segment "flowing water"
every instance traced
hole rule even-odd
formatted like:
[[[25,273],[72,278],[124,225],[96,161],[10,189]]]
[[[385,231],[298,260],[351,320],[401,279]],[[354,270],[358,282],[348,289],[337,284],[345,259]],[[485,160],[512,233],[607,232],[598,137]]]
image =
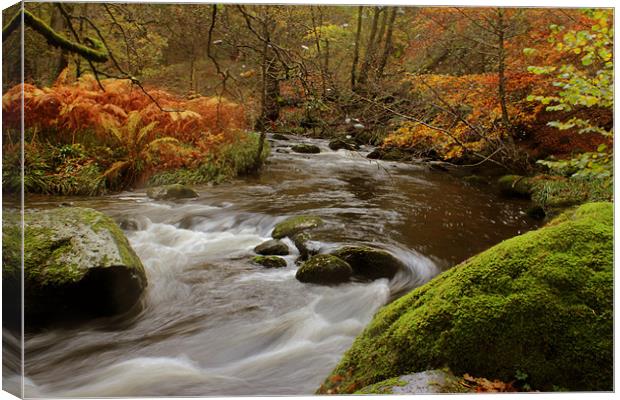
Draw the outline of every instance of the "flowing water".
[[[26,334],[25,345],[26,396],[91,396],[220,395],[286,395],[313,394],[381,305],[424,283],[447,268],[504,239],[534,227],[535,223],[522,213],[526,203],[501,199],[492,188],[473,187],[446,173],[432,171],[421,165],[366,160],[365,152],[331,151],[323,140],[299,139],[292,141],[272,141],[273,150],[287,151],[286,147],[301,141],[320,145],[321,154],[307,155],[274,151],[261,175],[214,187],[198,187],[200,198],[178,203],[149,200],[142,190],[98,198],[69,199],[76,205],[97,208],[119,221],[129,217],[137,222],[139,230],[125,232],[144,264],[149,282],[143,311],[131,320],[113,324],[108,321],[96,321]],[[291,251],[284,269],[265,269],[250,262],[255,246],[268,239],[275,224],[290,215],[313,214],[322,216],[328,224],[319,232],[321,252],[327,252],[343,244],[365,243],[388,250],[409,268],[389,280],[383,279],[368,283],[351,283],[334,286],[305,285],[295,280],[297,249],[286,239]],[[28,198],[30,207],[48,207],[68,199]]]

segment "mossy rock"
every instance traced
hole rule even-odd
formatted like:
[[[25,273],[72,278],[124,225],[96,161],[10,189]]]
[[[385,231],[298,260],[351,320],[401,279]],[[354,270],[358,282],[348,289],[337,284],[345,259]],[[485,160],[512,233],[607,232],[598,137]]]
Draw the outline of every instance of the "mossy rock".
[[[303,261],[307,260],[310,256],[317,255],[320,250],[320,243],[312,240],[312,235],[308,232],[302,232],[292,236],[291,239],[298,250],[300,254],[299,260]]]
[[[406,161],[412,159],[412,155],[407,152],[397,148],[377,148],[369,153],[366,157],[370,159],[376,159],[388,161]]]
[[[613,390],[613,203],[589,203],[563,214],[542,228],[505,241],[451,269],[380,310],[370,324],[354,343],[318,392],[349,393],[382,380],[434,368],[449,367],[457,376],[466,373],[507,382],[513,380],[517,371],[527,374],[532,389],[551,390],[554,386],[583,391]]]
[[[324,254],[320,254],[312,257],[308,260],[297,270],[296,277],[300,282],[308,283],[327,284],[336,284],[349,281],[353,273],[351,266],[347,263],[339,258],[332,255]]]
[[[24,272],[25,298],[24,311],[29,325],[45,324],[59,318],[108,316],[128,311],[138,302],[147,283],[144,267],[121,230],[115,222],[104,214],[92,209],[76,207],[70,207],[38,211],[29,211],[24,214]],[[19,280],[21,229],[18,217],[5,221],[3,232],[3,271],[7,283],[18,284]]]
[[[192,189],[184,185],[180,184],[170,184],[172,185],[167,185],[150,188],[147,191],[147,196],[155,200],[173,200],[180,199],[195,198],[199,197],[198,193]]]
[[[505,175],[498,180],[498,184],[502,193],[507,196],[529,198],[532,193],[534,188],[533,184],[532,179],[527,177],[516,175]]]
[[[383,278],[391,279],[398,271],[407,268],[398,259],[386,251],[372,248],[365,246],[347,246],[330,253],[333,255],[347,262],[352,268],[355,275],[362,278],[373,280]]]
[[[448,393],[461,393],[474,392],[474,389],[461,385],[459,378],[453,375],[450,371],[438,370],[430,370],[389,379],[373,384],[359,390],[354,394],[404,394],[408,395],[423,394]]]
[[[298,144],[291,147],[291,150],[298,153],[309,154],[317,154],[321,152],[320,148],[318,146],[310,144]]]
[[[325,222],[319,216],[297,216],[288,218],[280,223],[276,224],[272,233],[272,237],[276,239],[280,239],[284,237],[291,237],[300,232],[322,226]]]
[[[332,150],[336,151],[341,149],[345,149],[350,151],[354,151],[359,147],[354,144],[341,139],[334,139],[329,142],[328,147]]]
[[[280,240],[269,240],[259,245],[254,248],[254,252],[261,255],[288,255],[289,251],[288,246]]]
[[[283,134],[278,133],[274,133],[272,136],[272,139],[277,140],[287,141],[291,139],[290,138]]]
[[[283,268],[287,266],[286,260],[281,257],[275,256],[256,256],[252,258],[252,262],[263,266],[267,268]]]

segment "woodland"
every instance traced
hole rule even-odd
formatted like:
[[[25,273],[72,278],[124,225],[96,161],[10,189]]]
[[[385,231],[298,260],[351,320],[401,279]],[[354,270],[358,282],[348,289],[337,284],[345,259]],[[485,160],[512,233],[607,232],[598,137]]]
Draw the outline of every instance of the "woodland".
[[[611,10],[484,8],[462,8],[282,6],[29,3],[26,7],[24,55],[25,64],[26,190],[39,193],[94,194],[148,182],[168,181],[168,171],[186,175],[186,181],[215,180],[259,168],[265,131],[331,137],[353,133],[360,141],[411,152],[419,156],[459,164],[486,164],[523,174],[549,170],[560,176],[586,175],[609,179],[611,175],[611,152],[613,89],[613,24]],[[16,154],[21,88],[18,63],[4,63],[3,110],[5,121],[5,154]],[[5,61],[18,58],[20,35],[8,21],[3,30]],[[11,180],[16,159],[6,161],[5,189],[16,186]],[[255,145],[243,144],[242,129],[260,132]],[[193,177],[190,170],[205,169],[201,178]],[[13,10],[4,11],[5,21],[10,20]]]
[[[3,233],[4,382],[17,382],[19,346],[25,346],[25,387],[28,397],[58,397],[351,394],[540,391],[613,391],[614,9],[597,8],[444,7],[285,5],[28,2],[3,10],[2,155]],[[24,292],[24,312],[9,298]]]

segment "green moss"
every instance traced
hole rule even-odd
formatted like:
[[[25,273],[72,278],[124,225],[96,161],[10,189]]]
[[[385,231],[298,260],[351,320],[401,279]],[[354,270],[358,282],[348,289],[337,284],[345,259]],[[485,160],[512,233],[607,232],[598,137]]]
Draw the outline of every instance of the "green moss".
[[[345,355],[332,374],[345,378],[334,383],[329,377],[319,392],[349,392],[383,380],[408,373],[447,366],[456,374],[467,373],[510,382],[517,370],[527,373],[533,389],[550,390],[554,384],[576,390],[613,390],[613,205],[609,203],[590,203],[564,214],[543,228],[505,241],[442,274],[381,310]]]
[[[530,197],[532,190],[532,183],[530,178],[516,175],[507,175],[502,177],[498,180],[498,184],[502,193],[509,196],[522,197]]]
[[[408,383],[398,377],[388,379],[381,382],[370,385],[360,390],[355,392],[354,394],[393,394],[392,391],[393,387],[398,386],[404,386]]]
[[[561,176],[539,175],[532,177],[526,177],[515,175],[506,175],[498,180],[498,184],[503,194],[510,196],[531,198],[533,205],[531,209],[536,211],[534,217],[539,217],[542,210],[547,216],[556,215],[566,208],[587,202],[608,201],[613,200],[613,187],[609,181],[605,179],[578,177],[566,178]]]
[[[256,256],[252,258],[252,262],[263,266],[269,268],[281,268],[286,267],[287,264],[285,259],[277,256]]]
[[[327,254],[320,254],[312,257],[307,261],[297,270],[296,279],[302,282],[326,284],[336,284],[348,281],[353,274],[353,270],[347,262],[335,256]]]
[[[305,230],[315,228],[323,225],[324,221],[318,216],[296,216],[287,219],[277,224],[272,233],[272,237],[276,239],[280,239],[284,237],[291,237]]]
[[[29,284],[39,287],[51,285],[63,285],[79,281],[85,274],[89,267],[121,265],[136,269],[138,274],[145,279],[143,266],[121,230],[111,218],[93,209],[68,207],[24,213],[24,277]],[[3,229],[3,271],[11,271],[20,264],[21,250],[20,220],[14,217],[11,221],[5,221]],[[112,244],[106,241],[109,236],[116,246],[108,247]]]
[[[291,150],[298,153],[309,154],[317,154],[321,152],[319,147],[309,144],[298,144],[291,147]]]

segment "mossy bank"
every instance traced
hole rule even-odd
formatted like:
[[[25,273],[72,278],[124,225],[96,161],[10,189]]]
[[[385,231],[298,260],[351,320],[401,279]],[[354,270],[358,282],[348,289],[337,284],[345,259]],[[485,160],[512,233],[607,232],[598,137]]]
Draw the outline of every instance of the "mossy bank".
[[[456,375],[465,373],[506,381],[514,380],[515,374],[527,374],[528,385],[537,390],[552,390],[554,386],[577,390],[613,390],[613,207],[612,203],[588,203],[561,215],[542,228],[505,241],[449,270],[382,309],[359,337],[317,393],[352,393],[368,385],[406,374],[437,368],[449,367]]]

